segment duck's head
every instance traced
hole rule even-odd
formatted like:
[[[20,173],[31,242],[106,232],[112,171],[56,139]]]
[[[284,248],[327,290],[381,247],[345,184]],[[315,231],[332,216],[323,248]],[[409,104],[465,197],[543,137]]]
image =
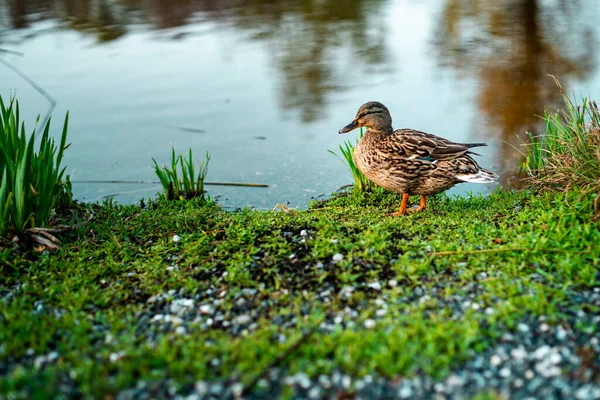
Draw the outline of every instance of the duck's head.
[[[362,105],[359,109],[354,120],[339,131],[340,134],[349,132],[359,127],[367,127],[376,131],[389,132],[393,131],[392,126],[392,120],[389,111],[382,103],[375,101],[371,101]]]

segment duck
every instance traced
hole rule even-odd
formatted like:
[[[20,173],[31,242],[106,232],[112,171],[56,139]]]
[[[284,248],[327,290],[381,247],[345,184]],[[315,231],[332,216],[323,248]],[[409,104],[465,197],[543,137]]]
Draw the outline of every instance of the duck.
[[[420,195],[420,203],[416,211],[421,212],[426,208],[426,196],[431,196],[445,191],[460,183],[466,182],[483,183],[494,183],[498,177],[495,173],[480,167],[472,157],[475,153],[470,149],[488,145],[484,143],[456,143],[442,137],[412,129],[393,129],[391,116],[387,107],[376,101],[371,101],[362,105],[351,122],[339,131],[341,135],[360,127],[367,127],[366,131],[354,149],[353,160],[358,169],[370,180],[382,188],[402,195],[402,200],[398,211],[387,215],[398,216],[407,214],[409,195]]]

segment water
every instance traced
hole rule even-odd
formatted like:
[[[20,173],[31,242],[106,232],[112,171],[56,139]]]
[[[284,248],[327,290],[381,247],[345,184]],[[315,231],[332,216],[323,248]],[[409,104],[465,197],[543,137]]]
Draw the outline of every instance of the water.
[[[29,76],[57,100],[52,127],[57,135],[67,109],[71,114],[69,138],[72,145],[65,158],[72,180],[154,180],[152,157],[167,164],[172,146],[180,153],[191,147],[199,159],[207,151],[211,154],[208,181],[267,183],[269,188],[238,188],[211,186],[208,192],[227,208],[249,207],[272,208],[277,202],[304,208],[311,199],[324,197],[352,180],[345,166],[326,150],[336,150],[345,139],[355,140],[358,132],[343,136],[336,133],[353,118],[358,107],[367,100],[380,100],[391,110],[395,128],[409,127],[430,132],[459,142],[486,141],[491,145],[481,151],[480,165],[500,173],[502,186],[512,183],[518,170],[518,146],[527,130],[536,131],[545,105],[559,105],[560,96],[548,74],[556,75],[570,94],[600,97],[599,1],[475,0],[422,1],[414,0],[256,0],[252,1],[82,0],[0,1],[0,48],[24,53],[23,57],[0,52],[0,57]],[[73,184],[76,198],[92,202],[116,194],[115,200],[125,203],[153,196],[160,188],[151,184]],[[5,66],[0,64],[0,92],[5,98],[16,91],[30,131],[36,115],[50,108],[47,100]],[[494,187],[466,184],[455,187],[451,193],[488,191]]]

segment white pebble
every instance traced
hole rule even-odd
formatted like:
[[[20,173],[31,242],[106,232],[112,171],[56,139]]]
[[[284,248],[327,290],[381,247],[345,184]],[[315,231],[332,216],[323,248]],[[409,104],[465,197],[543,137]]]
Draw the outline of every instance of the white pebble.
[[[368,287],[377,291],[380,291],[382,288],[382,286],[380,282],[376,281],[371,283],[370,284],[369,282]]]
[[[114,352],[110,354],[109,357],[110,362],[114,363],[118,361],[124,357],[124,352],[117,352],[119,353]]]
[[[235,398],[239,398],[241,397],[243,392],[244,386],[241,382],[238,382],[231,385],[231,389],[232,393]]]
[[[332,258],[334,260],[332,261],[338,262],[343,260],[344,258],[344,257],[341,253],[338,253],[334,254]]]
[[[364,323],[364,327],[367,329],[371,329],[375,327],[376,323],[375,321],[371,319],[367,319]]]
[[[251,321],[251,317],[249,315],[243,314],[235,318],[235,323],[242,325],[247,323]]]
[[[513,386],[518,389],[522,387],[524,385],[524,381],[520,378],[518,378],[513,381]]]
[[[536,349],[534,353],[534,357],[539,360],[541,360],[545,358],[550,354],[551,350],[551,349],[547,344]]]
[[[398,283],[397,280],[393,279],[388,281],[388,286],[394,288],[392,287],[396,287]]]
[[[528,353],[527,352],[522,346],[520,346],[512,350],[511,351],[511,355],[514,359],[519,360],[524,360],[527,356]]]
[[[495,367],[499,366],[502,362],[502,360],[500,356],[496,354],[495,354],[491,356],[490,361],[491,365]]]
[[[181,238],[179,235],[174,235],[172,238],[173,242],[179,242]]]
[[[176,330],[175,328],[175,333],[178,335],[184,335],[186,332],[186,330],[184,326],[177,326]]]
[[[507,378],[511,376],[511,370],[509,368],[505,367],[499,371],[499,375],[503,378]]]
[[[199,307],[199,309],[200,313],[206,315],[215,313],[214,312],[214,308],[210,305],[208,304],[204,304]]]
[[[526,371],[524,375],[526,379],[530,380],[534,378],[535,374],[532,370],[530,370],[530,369]]]
[[[195,390],[197,394],[201,396],[205,396],[208,392],[208,386],[207,382],[203,381],[197,381],[195,384]]]

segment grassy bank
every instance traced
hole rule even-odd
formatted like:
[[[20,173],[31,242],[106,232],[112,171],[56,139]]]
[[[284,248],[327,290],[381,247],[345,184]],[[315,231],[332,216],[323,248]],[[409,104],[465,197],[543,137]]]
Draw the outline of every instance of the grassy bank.
[[[353,380],[374,375],[391,380],[422,374],[441,380],[457,367],[498,344],[503,334],[516,331],[524,319],[541,317],[549,326],[565,326],[569,313],[599,314],[596,304],[573,304],[573,295],[599,287],[599,225],[590,218],[595,196],[572,190],[564,194],[501,191],[485,197],[435,199],[425,212],[399,219],[383,216],[396,208],[401,198],[392,194],[353,195],[315,204],[307,211],[293,213],[248,211],[228,213],[200,200],[155,203],[144,209],[134,206],[87,206],[90,222],[62,236],[64,248],[51,255],[0,253],[0,362],[0,393],[31,398],[58,395],[108,398],[141,385],[152,395],[159,397],[202,390],[204,382],[222,382],[224,386],[256,396],[278,393],[292,396],[294,386],[283,379],[301,372],[310,379],[338,372]],[[587,335],[598,335],[598,326],[586,319],[571,328]],[[354,392],[354,383],[345,391]]]

